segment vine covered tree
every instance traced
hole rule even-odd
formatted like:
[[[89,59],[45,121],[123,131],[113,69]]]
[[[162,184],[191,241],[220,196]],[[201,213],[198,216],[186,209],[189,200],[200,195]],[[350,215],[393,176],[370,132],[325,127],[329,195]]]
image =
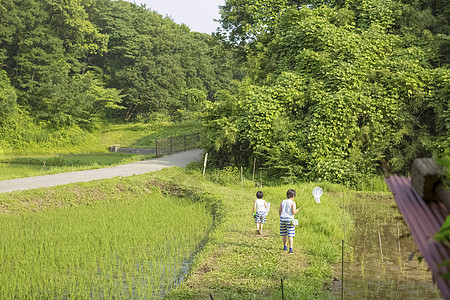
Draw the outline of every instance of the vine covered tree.
[[[214,160],[220,163],[248,163],[256,156],[277,178],[285,174],[311,180],[323,179],[338,182],[349,183],[368,175],[377,173],[382,168],[387,172],[407,172],[414,157],[431,155],[440,156],[445,148],[450,148],[449,121],[449,71],[443,45],[449,42],[445,27],[436,25],[443,17],[428,7],[392,0],[383,2],[368,0],[319,2],[227,0],[222,9],[222,24],[230,43],[238,44],[246,54],[247,79],[243,81],[232,105],[229,100],[217,104],[205,121],[211,141],[205,145]],[[254,10],[262,14],[256,19],[250,18]]]

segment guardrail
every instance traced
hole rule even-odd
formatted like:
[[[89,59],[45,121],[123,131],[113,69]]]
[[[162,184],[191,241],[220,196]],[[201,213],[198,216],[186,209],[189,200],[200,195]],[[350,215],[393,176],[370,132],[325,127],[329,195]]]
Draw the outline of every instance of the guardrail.
[[[155,149],[156,157],[158,157],[175,153],[189,150],[193,149],[198,148],[200,140],[200,136],[199,132],[194,134],[183,135],[160,139],[155,140],[155,145],[156,145]]]

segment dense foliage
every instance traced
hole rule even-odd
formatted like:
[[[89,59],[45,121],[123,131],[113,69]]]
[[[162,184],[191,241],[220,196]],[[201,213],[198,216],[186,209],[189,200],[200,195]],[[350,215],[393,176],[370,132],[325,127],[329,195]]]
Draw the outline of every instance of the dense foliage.
[[[450,146],[450,72],[448,68],[449,58],[450,25],[449,18],[450,5],[444,1],[402,1],[392,0],[380,2],[375,0],[333,1],[304,1],[270,0],[264,1],[228,0],[222,8],[222,38],[241,48],[240,55],[245,57],[247,76],[240,85],[237,95],[223,95],[205,119],[208,137],[206,146],[211,158],[220,165],[235,164],[250,165],[254,158],[278,177],[284,174],[311,180],[321,179],[347,183],[381,171],[405,173],[409,170],[412,159],[422,156],[441,156],[444,150]]]
[[[0,8],[0,145],[8,148],[26,141],[27,137],[35,138],[35,131],[63,131],[67,128],[79,128],[90,131],[107,121],[137,120],[146,121],[160,115],[180,119],[202,110],[206,102],[213,101],[218,91],[231,88],[233,76],[228,51],[219,41],[210,35],[190,31],[187,26],[175,24],[171,19],[165,18],[148,8],[124,1],[98,0],[65,1],[59,0],[1,0]]]
[[[125,106],[124,117],[127,121],[132,115],[158,112],[173,115],[179,110],[195,111],[203,108],[202,101],[213,100],[216,93],[222,89],[230,89],[232,75],[230,66],[226,62],[228,54],[224,47],[209,35],[190,31],[184,24],[178,25],[172,21],[146,9],[127,2],[120,1],[98,0],[96,7],[92,8],[92,21],[103,33],[109,37],[108,52],[102,56],[96,56],[92,63],[103,69],[109,86],[122,90],[125,97],[121,105]]]

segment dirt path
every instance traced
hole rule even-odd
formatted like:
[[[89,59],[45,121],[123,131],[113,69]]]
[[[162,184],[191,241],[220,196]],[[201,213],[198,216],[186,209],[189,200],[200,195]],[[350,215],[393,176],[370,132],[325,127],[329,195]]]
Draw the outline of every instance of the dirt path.
[[[61,185],[79,182],[86,182],[94,180],[110,178],[121,176],[123,177],[157,171],[169,167],[184,167],[192,161],[198,161],[201,157],[203,151],[198,149],[174,154],[159,158],[122,165],[114,167],[57,174],[32,177],[0,181],[0,193],[4,193],[9,192]]]

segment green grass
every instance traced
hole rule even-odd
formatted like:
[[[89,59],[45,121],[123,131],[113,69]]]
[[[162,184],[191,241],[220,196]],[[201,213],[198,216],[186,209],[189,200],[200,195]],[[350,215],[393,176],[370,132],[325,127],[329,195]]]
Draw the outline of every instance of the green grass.
[[[109,125],[104,127],[101,132],[85,133],[76,130],[68,131],[70,134],[62,132],[59,141],[56,133],[49,134],[43,143],[37,140],[26,145],[19,151],[5,151],[0,157],[0,180],[4,180],[84,170],[118,165],[154,158],[154,155],[142,155],[115,153],[107,153],[108,147],[114,144],[118,144],[122,147],[143,148],[155,148],[155,139],[199,132],[199,123],[191,121],[177,123],[139,124]],[[74,138],[71,143],[62,143],[66,136]],[[87,139],[82,138],[83,134],[87,135]]]
[[[71,154],[49,155],[19,156],[0,156],[0,180],[4,180],[52,174],[99,168],[123,164],[129,163],[142,160],[154,158],[154,155],[142,155],[115,153],[99,153],[95,154]]]
[[[324,286],[330,285],[334,274],[333,266],[340,260],[342,232],[342,214],[338,203],[340,186],[328,185],[324,186],[326,193],[322,198],[322,204],[316,204],[311,195],[312,188],[316,185],[311,183],[270,187],[264,187],[265,200],[272,204],[262,236],[257,235],[254,220],[251,215],[257,189],[252,182],[246,181],[242,187],[239,179],[222,186],[206,181],[194,172],[189,178],[173,172],[169,181],[185,186],[196,186],[207,193],[214,199],[218,199],[220,204],[219,215],[220,220],[203,250],[197,257],[188,279],[168,295],[168,299],[207,299],[211,296],[215,299],[281,299],[280,281],[283,277],[285,299],[331,299],[332,295]],[[294,242],[295,253],[290,255],[282,250],[282,241],[279,235],[279,226],[278,207],[290,187],[297,190],[297,205],[304,205],[299,216],[299,224]],[[230,174],[225,171],[223,175],[230,178]]]
[[[52,232],[54,227],[66,227],[56,220],[71,219],[80,219],[80,223],[73,223],[71,227],[86,232],[91,236],[100,237],[105,229],[101,223],[108,223],[112,218],[112,228],[121,231],[120,211],[127,211],[122,215],[127,221],[126,230],[139,230],[139,236],[148,224],[130,228],[128,214],[138,214],[140,220],[156,213],[145,202],[155,198],[162,202],[174,196],[185,198],[214,214],[215,223],[203,249],[195,255],[193,266],[187,279],[167,295],[167,299],[208,299],[210,294],[216,299],[281,299],[280,279],[284,279],[284,291],[286,299],[331,299],[331,294],[324,286],[330,285],[333,275],[333,266],[339,261],[342,221],[338,203],[340,186],[324,185],[325,194],[321,204],[316,204],[310,195],[314,184],[302,184],[271,187],[264,187],[265,199],[272,204],[262,237],[256,234],[254,221],[251,215],[255,194],[258,189],[248,180],[242,187],[239,181],[224,185],[211,182],[209,176],[202,177],[200,169],[183,170],[176,167],[143,175],[75,184],[45,189],[0,194],[0,210],[3,219],[19,215],[27,216],[23,228],[32,228],[41,218],[50,221],[50,228],[39,232]],[[294,255],[289,255],[281,250],[282,244],[279,232],[277,207],[285,197],[286,189],[294,187],[297,191],[297,204],[306,203],[299,216],[300,223],[295,240]],[[34,277],[22,273],[17,280],[25,280],[21,290],[26,291],[31,284],[48,293],[44,295],[59,296],[68,290],[75,291],[78,298],[87,298],[89,288],[77,288],[78,280],[71,285],[65,285],[64,280],[40,279],[41,274]],[[64,270],[69,271],[73,269],[82,287],[104,284],[117,295],[121,295],[110,274],[116,274],[113,267],[105,274],[97,274],[97,279],[84,278],[83,268],[66,268],[67,264],[61,264]],[[62,240],[55,236],[56,241],[64,241],[63,249],[73,248],[79,244],[96,246],[98,242],[77,242],[76,235],[63,235]],[[62,260],[58,255],[58,243],[48,240],[55,252],[45,253],[52,268]],[[20,243],[23,253],[32,253],[34,248],[33,238],[28,235]],[[178,209],[182,211],[189,204],[185,202],[173,208],[172,220],[180,219]],[[39,263],[32,260],[24,265],[37,273],[46,271],[36,267]],[[143,258],[132,251],[124,254],[127,261]],[[77,251],[61,250],[68,257],[72,253],[90,253],[86,250],[77,248]],[[105,249],[101,257],[113,255]],[[3,289],[8,292],[11,287],[9,282]],[[92,258],[87,257],[88,266],[93,262]],[[137,238],[143,244],[146,239]],[[0,257],[9,257],[5,252]],[[190,211],[188,219],[194,215]],[[115,247],[109,247],[110,251],[114,251]],[[70,257],[70,262],[78,260]],[[6,248],[0,248],[0,253]]]
[[[199,121],[183,121],[185,122],[174,123],[142,124],[112,125],[110,125],[103,129],[101,142],[104,147],[108,147],[112,145],[117,144],[122,147],[143,148],[155,148],[155,139],[166,138],[168,137],[196,133],[201,130]]]
[[[107,273],[98,273],[94,279],[75,266],[66,270],[75,272],[66,274],[53,267],[69,259],[69,265],[84,260],[95,265],[84,246],[105,257],[113,253],[97,247],[98,240],[114,245],[110,250],[117,249],[116,240],[125,245],[119,261],[126,264],[142,260],[141,252],[132,250],[128,240],[120,237],[130,235],[129,231],[121,231],[125,223],[128,230],[140,232],[135,242],[144,246],[150,231],[142,238],[144,220],[154,214],[155,207],[170,200],[178,205],[170,207],[170,217],[160,216],[168,225],[179,219],[205,219],[202,211],[211,212],[215,221],[204,247],[198,252],[193,252],[196,247],[190,247],[189,254],[195,253],[193,264],[188,277],[166,295],[167,299],[227,299],[281,299],[281,278],[283,282],[285,299],[334,299],[341,294],[332,287],[333,276],[340,278],[341,243],[345,233],[346,251],[346,295],[384,295],[396,298],[406,296],[412,288],[419,295],[439,297],[439,291],[429,283],[431,275],[422,264],[407,261],[415,246],[412,240],[403,255],[396,252],[398,236],[409,232],[407,228],[393,225],[401,215],[395,209],[391,194],[370,191],[350,191],[343,186],[327,183],[298,183],[287,185],[263,185],[264,199],[272,204],[262,236],[257,235],[251,214],[257,188],[254,182],[246,180],[241,184],[240,172],[236,168],[208,171],[203,177],[200,167],[193,166],[189,169],[172,168],[144,175],[104,180],[36,190],[0,194],[0,227],[4,233],[2,239],[14,238],[14,243],[9,240],[1,240],[0,256],[11,262],[22,255],[7,256],[18,252],[36,253],[35,244],[43,243],[40,237],[27,233],[31,228],[40,234],[61,228],[57,235],[63,237],[63,241],[48,240],[44,243],[57,250],[60,243],[64,245],[61,250],[46,253],[46,258],[22,259],[17,266],[33,270],[23,274],[9,266],[8,270],[15,274],[14,282],[23,282],[20,292],[31,297],[59,298],[70,293],[80,299],[88,298],[90,293],[103,297],[97,286],[107,286],[113,298],[126,298],[131,295],[120,289],[116,274],[121,271],[126,282],[136,282],[135,287],[145,296],[157,289],[137,282],[150,279],[131,267],[118,270],[111,267]],[[301,210],[297,217],[299,224],[296,230],[294,254],[290,255],[281,250],[282,246],[277,209],[288,188],[294,188],[297,192],[296,203]],[[64,235],[69,228],[88,233],[94,239],[86,243],[76,234]],[[325,189],[320,204],[315,203],[310,192],[316,185]],[[0,299],[3,293],[10,295],[11,283],[3,276],[0,286]],[[111,227],[103,227],[110,222],[119,230],[113,240],[103,240],[103,236],[110,234]],[[382,236],[384,263],[380,265],[378,231]],[[47,291],[43,294],[27,293],[30,286]],[[171,274],[178,274],[181,269],[180,263],[173,263]],[[71,257],[70,247],[87,257]],[[59,275],[58,280],[43,276],[46,271]],[[361,254],[361,248],[369,249],[369,241],[373,250],[371,254]],[[145,265],[145,275],[156,271]],[[15,245],[20,245],[20,251],[9,251]],[[365,236],[353,235],[361,228]],[[16,229],[20,227],[25,236],[19,236]],[[121,219],[123,214],[134,216],[130,219]],[[76,281],[70,281],[69,274],[75,274]],[[199,215],[190,209],[192,205],[198,209]],[[180,224],[172,231],[175,238]],[[401,240],[402,248],[407,246],[407,241]],[[130,227],[131,220],[137,220],[136,224]],[[169,287],[173,282],[164,278]],[[422,267],[422,273],[412,269]],[[64,258],[57,255],[59,251],[64,253]],[[95,261],[103,266],[106,261]],[[176,257],[189,255],[170,254]],[[29,272],[39,275],[30,277]],[[342,209],[344,204],[346,211],[345,216]],[[366,237],[369,232],[373,240]],[[181,213],[187,209],[187,216]],[[91,286],[83,289],[78,286]]]

